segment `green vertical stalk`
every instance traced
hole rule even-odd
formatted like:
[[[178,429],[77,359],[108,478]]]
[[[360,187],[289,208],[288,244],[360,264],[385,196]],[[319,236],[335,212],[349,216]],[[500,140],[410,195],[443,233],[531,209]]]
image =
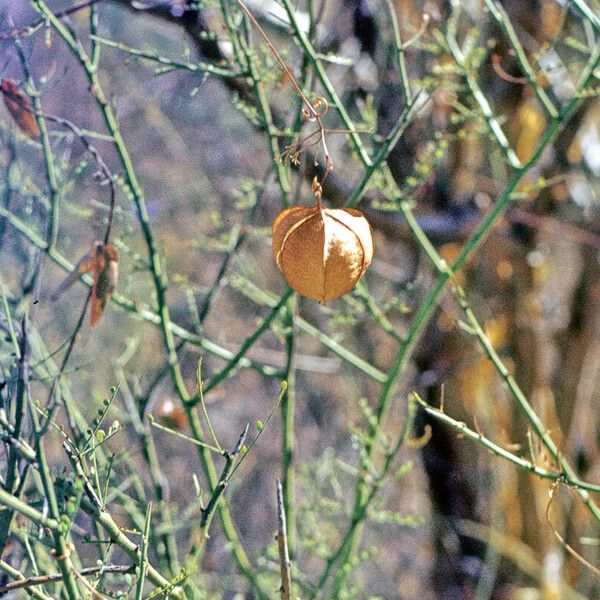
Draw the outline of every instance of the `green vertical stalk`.
[[[288,171],[280,155],[279,139],[276,133],[271,109],[258,73],[253,52],[243,37],[239,35],[239,44],[243,51],[245,56],[250,77],[252,81],[255,100],[259,113],[263,121],[268,137],[270,155],[276,170],[276,175],[282,196],[282,202],[284,206],[290,206],[290,183]]]
[[[412,103],[412,94],[409,79],[404,46],[402,42],[400,30],[394,3],[390,0],[386,0],[391,19],[398,61],[401,83],[404,91],[406,104],[408,105]]]
[[[297,533],[296,529],[295,482],[294,452],[295,440],[294,418],[295,412],[295,384],[296,376],[295,363],[296,331],[294,323],[294,316],[296,309],[296,295],[288,299],[284,322],[286,329],[285,345],[286,349],[286,362],[284,379],[287,383],[287,387],[281,401],[282,421],[282,482],[283,500],[286,517],[287,533],[287,539],[290,556],[293,558],[295,554]]]
[[[141,544],[139,563],[139,572],[136,587],[135,600],[142,600],[144,586],[148,565],[148,549],[149,543],[152,512],[152,503],[150,502],[147,507],[145,523]]]
[[[317,54],[310,41],[297,20],[294,8],[289,0],[282,0],[283,5],[289,18],[292,29],[304,53],[310,62],[321,83],[334,104],[342,120],[349,131],[348,135],[351,140],[355,150],[359,156],[364,165],[368,166],[372,163],[368,153],[347,111],[333,86],[330,81],[321,62],[318,58]]]
[[[25,404],[26,382],[28,353],[25,334],[22,330],[21,337],[21,343],[17,346],[18,364],[18,376],[17,387],[14,402],[14,421],[13,430],[11,435],[15,440],[19,440],[25,411]],[[10,444],[8,452],[7,469],[3,486],[6,491],[18,497],[22,488],[19,481],[19,448],[14,444]],[[0,513],[0,556],[6,545],[14,512],[8,508]],[[7,309],[6,317],[12,328],[12,317]],[[4,284],[0,279],[0,284],[4,293]],[[21,328],[25,327],[25,320]],[[7,302],[4,307],[8,309]]]

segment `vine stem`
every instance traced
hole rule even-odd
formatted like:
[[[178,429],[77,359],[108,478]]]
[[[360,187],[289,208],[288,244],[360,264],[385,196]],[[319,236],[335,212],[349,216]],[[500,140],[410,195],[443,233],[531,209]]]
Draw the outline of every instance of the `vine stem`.
[[[290,82],[298,95],[302,100],[312,120],[318,120],[319,116],[319,112],[314,108],[312,104],[305,95],[300,86],[295,79],[290,69],[278,52],[261,26],[242,0],[236,0],[238,4],[242,9],[248,18],[259,33],[284,71]]]

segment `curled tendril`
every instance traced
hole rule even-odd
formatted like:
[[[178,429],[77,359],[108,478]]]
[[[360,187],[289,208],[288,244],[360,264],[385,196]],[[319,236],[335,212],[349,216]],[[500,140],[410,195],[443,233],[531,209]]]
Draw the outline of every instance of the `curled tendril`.
[[[302,115],[305,120],[309,122],[314,122],[324,117],[327,112],[329,108],[329,104],[325,98],[320,96],[310,103],[312,110],[310,110],[306,107],[302,109]]]

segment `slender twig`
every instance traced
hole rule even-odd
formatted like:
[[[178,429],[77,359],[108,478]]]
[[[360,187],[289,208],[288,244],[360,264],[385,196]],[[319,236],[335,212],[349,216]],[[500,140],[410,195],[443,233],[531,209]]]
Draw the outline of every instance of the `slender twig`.
[[[551,506],[556,495],[560,487],[561,481],[557,480],[549,491],[549,499],[546,506],[545,515],[546,520],[558,542],[566,549],[568,553],[572,556],[581,564],[592,572],[595,576],[600,577],[600,569],[593,565],[577,552],[564,538],[558,531],[552,522],[550,515]]]
[[[10,428],[8,431],[10,443],[8,450],[6,477],[2,487],[19,499],[24,488],[24,474],[20,465],[24,452],[32,449],[20,440],[25,417],[27,388],[29,375],[29,353],[26,314],[21,321],[21,334],[17,352],[18,358],[17,385],[14,400],[14,424],[9,426],[4,408],[2,411],[2,418]],[[9,539],[11,525],[14,514],[14,509],[7,508],[0,512],[0,555],[1,555]],[[29,460],[29,465],[35,461],[38,465],[38,451],[34,451],[33,460]],[[6,315],[10,322],[12,318],[8,311]]]
[[[598,33],[600,33],[600,17],[597,12],[591,9],[584,0],[571,0],[578,10],[590,23],[596,31]]]
[[[13,196],[13,186],[11,182],[11,176],[15,171],[17,163],[17,152],[16,148],[15,135],[12,130],[9,134],[5,143],[7,152],[6,166],[4,174],[4,189],[2,197],[2,207],[9,210]],[[7,220],[0,220],[0,246],[2,245],[7,226]]]
[[[600,485],[585,482],[577,478],[573,479],[566,477],[564,473],[552,471],[537,465],[530,460],[525,459],[505,449],[486,437],[482,433],[469,428],[465,422],[456,420],[444,412],[426,403],[417,393],[413,391],[408,399],[420,405],[427,414],[451,427],[466,438],[473,440],[479,443],[492,453],[524,470],[544,479],[555,481],[561,481],[573,488],[579,488],[600,494]]]
[[[33,405],[33,400],[28,397],[29,414],[33,428],[39,476],[49,508],[49,514],[56,523],[60,523],[60,514],[53,480],[50,471],[44,447],[43,434],[37,412]],[[54,543],[55,557],[62,575],[67,597],[71,600],[79,599],[79,591],[73,573],[73,562],[70,556],[73,552],[72,546],[60,525],[55,528],[51,528]],[[23,338],[22,345],[22,352],[25,357],[24,364],[27,369],[29,352],[28,335],[28,324],[24,317],[21,334]],[[23,377],[28,380],[28,373]]]
[[[90,38],[98,34],[99,19],[98,6],[94,4],[90,6],[89,23]],[[91,42],[91,49],[90,54],[92,63],[97,69],[100,62],[100,46],[96,40],[92,39]]]
[[[179,573],[181,568],[178,558],[178,548],[174,532],[175,526],[173,521],[172,506],[169,502],[169,483],[161,468],[154,438],[150,429],[151,425],[142,421],[147,402],[142,400],[136,407],[136,399],[131,391],[123,369],[127,363],[134,355],[138,347],[137,340],[131,340],[126,350],[119,358],[115,367],[119,381],[119,388],[127,406],[134,427],[139,437],[143,456],[147,463],[157,501],[160,523],[160,533],[155,527],[152,533],[161,540],[163,544],[153,542],[162,564],[166,562],[171,577]]]
[[[379,383],[386,381],[387,375],[343,346],[336,340],[305,320],[296,314],[294,317],[294,324],[301,331],[313,337],[326,347],[353,366],[357,368]],[[239,276],[232,279],[230,283],[234,288],[239,290],[241,293],[259,303],[274,307],[277,305],[277,300],[274,295],[260,288],[245,278]]]
[[[32,34],[46,23],[46,19],[41,18],[24,27],[14,28],[7,33],[0,34],[0,40],[6,40],[23,36],[28,36]],[[55,13],[56,18],[62,19],[86,8],[90,7],[104,0],[87,0],[62,11]]]
[[[236,472],[249,454],[252,449],[264,432],[271,421],[277,409],[278,408],[287,389],[287,382],[282,381],[280,387],[280,392],[266,420],[256,435],[248,445],[240,458],[236,462],[228,476],[228,480],[232,479]]]
[[[41,527],[44,527],[52,531],[59,529],[59,522],[52,518],[45,515],[41,512],[27,504],[2,488],[0,486],[0,503],[1,503],[29,519]]]
[[[472,68],[467,63],[466,59],[453,34],[451,27],[448,27],[446,38],[448,45],[457,64],[462,68],[464,78],[486,121],[489,129],[491,133],[497,141],[507,160],[511,167],[518,170],[522,167],[521,162],[509,142],[504,132],[487,99],[476,80],[472,72]]]
[[[277,179],[282,195],[282,203],[285,207],[290,205],[290,182],[288,170],[280,158],[279,140],[274,123],[271,109],[257,71],[256,58],[244,38],[240,35],[239,40],[240,47],[244,55],[251,80],[252,78],[255,102],[264,123],[269,143],[269,150],[276,173]],[[241,0],[238,0],[253,23],[257,25],[264,38],[268,39],[256,21],[251,15]],[[281,63],[285,64],[269,42],[270,47],[275,53]],[[231,22],[225,9],[225,22]],[[232,27],[229,23],[230,33],[234,33]],[[309,102],[302,96],[304,103]],[[299,85],[294,80],[295,88]],[[223,7],[226,2],[222,2]]]
[[[291,600],[292,596],[292,586],[290,566],[290,557],[288,547],[288,542],[285,506],[281,481],[277,480],[277,520],[278,524],[277,535],[281,582],[280,592],[281,596],[281,600]]]
[[[550,118],[556,118],[558,114],[557,110],[553,103],[541,85],[539,85],[535,74],[528,60],[524,49],[504,8],[495,0],[484,0],[492,15],[506,34],[515,52],[517,59],[526,79],[529,83],[540,103]]]
[[[345,204],[346,206],[351,207],[355,206],[359,201],[362,195],[375,173],[382,167],[407,127],[413,120],[417,112],[423,105],[422,100],[424,93],[420,90],[414,99],[409,101],[406,108],[388,135],[372,160],[370,164],[366,165],[364,174],[361,180],[356,186],[352,194]]]
[[[248,212],[245,226],[241,228],[236,229],[234,234],[229,241],[229,245],[218,272],[211,287],[203,299],[201,307],[198,310],[198,323],[201,327],[206,319],[210,311],[216,297],[217,292],[221,289],[223,283],[231,262],[236,254],[240,249],[245,241],[249,232],[258,208],[264,195],[264,191],[268,180],[272,172],[272,167],[269,167],[262,180],[262,186],[258,192],[256,199]]]
[[[140,550],[137,544],[130,540],[116,523],[109,512],[99,510],[96,506],[84,499],[81,506],[84,511],[89,514],[108,535],[112,542],[119,546],[136,564],[139,564],[140,558]],[[164,577],[150,564],[148,564],[147,571],[147,577],[155,585],[161,588],[170,589],[173,587],[170,581]],[[183,592],[177,587],[170,592],[176,599],[183,599]]]
[[[243,71],[236,72],[203,62],[193,63],[185,62],[176,60],[156,54],[144,51],[127,45],[123,43],[112,40],[95,35],[89,35],[90,39],[95,43],[114,48],[133,56],[163,65],[192,72],[207,73],[220,77],[231,78],[243,77],[247,74]]]
[[[395,444],[386,452],[384,462],[377,477],[370,482],[370,486],[366,487],[364,496],[356,496],[350,523],[344,534],[338,547],[327,559],[325,567],[311,598],[318,598],[324,591],[324,587],[334,567],[342,557],[351,554],[356,548],[367,512],[385,480],[397,456],[404,445],[413,428],[416,411],[414,406],[408,403],[406,417],[401,431]],[[341,587],[344,579],[340,578],[334,583],[334,590],[329,597],[335,598],[335,590]]]
[[[5,560],[0,559],[0,568],[11,577],[18,580],[12,583],[18,583],[21,581],[27,581],[28,579],[17,569],[16,569],[4,561]],[[41,591],[36,588],[37,587],[32,587],[28,592],[29,595],[40,600],[54,600],[49,596],[48,596]],[[58,577],[62,578],[61,573]]]
[[[89,500],[98,510],[103,510],[104,506],[90,482],[88,477],[84,471],[81,454],[65,439],[63,442],[63,448],[78,476],[82,478],[84,482],[84,489]]]
[[[396,48],[400,76],[406,104],[408,105],[412,104],[412,93],[409,80],[407,67],[406,63],[405,48],[403,47],[399,25],[396,13],[396,8],[392,0],[386,0],[386,3],[390,17],[391,22],[394,35],[394,41]]]
[[[202,366],[202,358],[199,358],[197,365],[196,377],[197,387],[197,394],[199,398],[201,406],[210,435],[211,435],[216,447],[220,453],[224,452],[219,442],[211,422],[206,405],[204,397],[203,383],[201,370]]]
[[[21,578],[4,586],[0,587],[0,595],[2,595],[18,589],[28,588],[39,585],[61,581],[64,576],[60,573],[51,574]],[[106,573],[121,574],[128,574],[135,571],[135,566],[131,565],[112,565],[111,564],[88,567],[78,570],[78,575],[83,576],[88,576],[101,575]],[[5,568],[1,561],[0,568]]]
[[[196,538],[192,546],[186,565],[188,569],[196,569],[204,548],[204,544],[208,536],[208,531],[221,497],[226,489],[229,480],[238,457],[243,448],[250,424],[246,424],[245,428],[240,435],[236,444],[231,451],[222,451],[221,453],[225,460],[225,464],[218,481],[213,489],[209,500],[205,507],[201,512],[198,531],[194,537]]]
[[[223,450],[222,454],[225,459],[226,463],[220,476],[219,481],[212,494],[206,507],[202,512],[200,523],[202,529],[207,530],[214,514],[216,506],[225,489],[236,460],[242,449],[249,429],[249,424],[247,424],[240,435],[238,441],[232,450],[228,452]]]
[[[155,421],[153,415],[149,413],[147,416],[148,420],[152,427],[168,433],[188,442],[205,448],[217,454],[222,454],[223,450],[220,448],[184,434],[161,424]]]
[[[279,313],[293,293],[292,289],[288,288],[284,293],[280,299],[260,325],[251,336],[247,338],[238,351],[228,362],[226,366],[209,380],[204,387],[204,393],[207,393],[224,380],[238,364],[246,354],[248,350],[270,327],[274,319]],[[198,403],[200,399],[199,395],[189,402],[192,406]]]
[[[90,143],[85,134],[84,131],[67,119],[44,113],[39,113],[43,118],[47,120],[63,126],[71,131],[84,146],[88,152],[92,155],[100,170],[101,180],[101,184],[107,184],[109,189],[109,199],[108,216],[103,241],[105,245],[110,242],[114,220],[116,205],[116,182],[110,170],[95,147]]]
[[[140,556],[140,561],[138,566],[139,572],[136,584],[135,600],[142,600],[145,580],[148,566],[148,551],[152,511],[152,504],[151,501],[148,505],[146,513],[146,519],[141,543]]]
[[[308,99],[295,79],[290,69],[280,55],[259,23],[246,6],[243,0],[236,0],[237,2],[253,25],[259,33],[267,45],[285,73],[289,81],[294,88],[296,92],[303,102],[307,111],[313,119],[317,119],[320,115]]]
[[[14,434],[14,428],[8,421],[5,410],[0,408],[0,427],[4,430],[0,432],[0,438],[11,446],[14,446],[24,460],[32,464],[35,464],[36,460],[35,450],[30,445],[30,444],[21,438],[16,438]],[[6,486],[6,481],[4,485]]]
[[[39,130],[39,137],[44,158],[45,173],[47,182],[50,209],[48,215],[46,238],[49,248],[53,248],[57,242],[59,222],[59,206],[60,200],[59,185],[57,175],[57,170],[54,155],[51,146],[47,128],[44,120],[42,116],[42,109],[38,90],[37,90],[19,39],[15,37],[15,44],[20,60],[27,85],[29,89],[29,94],[35,117]]]

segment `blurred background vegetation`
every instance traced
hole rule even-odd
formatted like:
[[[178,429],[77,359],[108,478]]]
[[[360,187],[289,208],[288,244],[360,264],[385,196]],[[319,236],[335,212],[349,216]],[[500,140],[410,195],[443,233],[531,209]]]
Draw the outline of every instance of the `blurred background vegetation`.
[[[324,203],[338,207],[357,202],[374,227],[375,261],[355,291],[326,305],[291,295],[270,253],[270,224],[284,205],[312,205],[311,179],[323,176],[324,156],[305,144],[298,166],[279,159],[287,146],[312,131],[288,77],[236,1],[104,0],[93,2],[0,0],[0,78],[17,84],[37,121],[33,133],[17,126],[14,113],[0,108],[0,386],[0,594],[54,598],[99,597],[477,599],[600,599],[600,511],[595,505],[600,477],[600,209],[599,3],[595,0],[352,0],[250,1],[246,2],[310,100],[322,95],[329,103],[324,125],[363,133],[328,133],[325,140],[335,166],[324,181]],[[85,314],[93,269],[57,298],[52,295],[73,267],[102,239],[119,250],[119,279],[112,301],[94,328]],[[276,479],[282,481],[293,590],[280,589]],[[199,369],[206,393],[200,403]],[[248,422],[244,448],[236,447]]]

